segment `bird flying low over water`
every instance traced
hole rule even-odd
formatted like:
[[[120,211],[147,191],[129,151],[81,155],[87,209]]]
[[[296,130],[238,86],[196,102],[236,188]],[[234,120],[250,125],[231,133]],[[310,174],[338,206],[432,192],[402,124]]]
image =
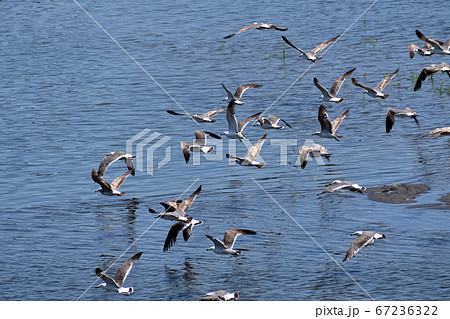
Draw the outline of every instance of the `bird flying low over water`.
[[[165,212],[158,212],[150,208],[149,207],[149,212],[153,214],[159,214],[154,218],[161,218],[167,220],[173,221],[177,221],[182,220],[187,221],[186,213],[192,205],[196,198],[202,191],[202,185],[200,185],[193,193],[186,198],[182,200],[172,200],[165,202],[159,202],[165,208]]]
[[[200,301],[228,301],[237,300],[240,294],[236,293],[228,293],[227,291],[223,290],[218,290],[220,291],[216,291],[207,293],[201,297]]]
[[[433,51],[435,54],[446,55],[450,55],[450,39],[448,39],[445,43],[438,40],[429,38],[420,32],[421,31],[415,30],[416,34],[419,39],[423,41],[432,46]]]
[[[419,137],[419,138],[433,136],[449,136],[450,134],[450,126],[446,127],[444,127],[438,128],[427,133]],[[418,139],[417,137],[416,139]]]
[[[418,115],[411,109],[407,107],[403,110],[401,110],[389,107],[387,110],[386,115],[386,133],[390,132],[395,122],[395,117],[409,117],[414,119],[417,125],[419,125],[417,118]]]
[[[344,136],[337,135],[336,132],[346,115],[348,114],[349,110],[347,110],[341,115],[332,121],[329,119],[326,107],[322,105],[320,105],[318,113],[318,119],[320,123],[321,127],[321,131],[313,133],[312,135],[317,135],[323,138],[333,138],[338,141],[341,141],[337,138],[341,138]]]
[[[234,33],[224,37],[224,39],[230,38],[231,37],[239,33],[252,29],[262,30],[273,29],[280,31],[287,31],[288,29],[289,28],[285,28],[279,27],[273,24],[267,23],[262,23],[254,22],[252,25],[245,27],[239,30]]]
[[[178,235],[181,231],[185,242],[191,237],[193,226],[201,225],[203,221],[194,219],[186,214],[186,213],[192,205],[198,195],[202,192],[202,184],[194,192],[185,199],[181,200],[173,200],[159,203],[165,208],[165,212],[158,212],[150,208],[149,209],[149,213],[158,214],[155,218],[161,218],[166,220],[175,221],[172,225],[169,231],[164,244],[163,251],[168,251],[175,243]]]
[[[413,44],[409,44],[409,52],[410,58],[411,60],[414,56],[416,52],[420,55],[425,56],[430,56],[434,54],[434,51],[432,51],[433,47],[428,43],[425,43],[424,47],[421,48]]]
[[[383,79],[373,88],[367,86],[360,83],[354,78],[350,79],[354,85],[362,88],[365,89],[365,93],[370,96],[375,98],[379,97],[380,98],[385,99],[390,95],[382,93],[382,91],[394,77],[394,76],[398,73],[399,69],[396,69],[394,72],[387,76]]]
[[[103,176],[109,166],[113,163],[118,160],[123,160],[126,164],[128,170],[132,170],[131,174],[132,174],[133,177],[135,174],[135,170],[133,162],[133,159],[137,157],[121,151],[115,151],[117,152],[112,152],[107,154],[102,160],[97,171],[98,176]]]
[[[235,104],[240,105],[245,105],[245,102],[241,101],[240,100],[243,94],[247,89],[251,89],[256,88],[264,86],[260,84],[246,84],[238,86],[234,94],[232,94],[231,90],[226,87],[222,82],[221,84],[223,88],[224,88],[227,93],[227,97],[222,100],[224,101],[228,101],[226,100],[234,101]]]
[[[366,189],[366,188],[357,184],[352,182],[339,180],[335,180],[320,194],[326,193],[330,193],[340,189],[347,189],[351,191],[357,191],[355,192],[363,193]]]
[[[351,234],[352,235],[357,235],[358,237],[352,243],[343,260],[343,262],[354,257],[355,257],[356,254],[361,248],[369,246],[374,244],[374,240],[377,239],[384,239],[387,237],[383,234],[381,234],[369,231],[357,231]]]
[[[422,83],[428,76],[435,73],[439,71],[443,71],[441,72],[446,73],[450,78],[450,67],[447,63],[443,62],[439,64],[433,64],[424,68],[423,69],[419,75],[419,76],[414,87],[414,91],[417,91],[421,89]]]
[[[261,115],[259,115],[257,119],[259,121],[254,124],[254,126],[259,126],[264,129],[282,129],[285,127],[283,126],[278,125],[279,120],[280,121],[282,122],[290,128],[292,128],[292,126],[282,119],[278,117],[273,115],[269,115],[267,118]]]
[[[212,251],[217,254],[229,254],[237,256],[241,254],[241,250],[234,250],[233,247],[236,240],[237,236],[242,235],[256,235],[257,233],[251,230],[241,229],[230,229],[225,232],[224,236],[223,241],[221,241],[214,237],[209,235],[206,235],[215,245],[207,249],[207,251]]]
[[[219,109],[211,111],[209,111],[203,114],[197,115],[199,114],[179,113],[171,110],[167,110],[166,112],[173,115],[189,116],[190,117],[198,123],[202,123],[206,122],[208,123],[212,123],[217,122],[214,120],[210,118],[214,116],[220,112],[226,109],[226,106]]]
[[[236,114],[235,107],[235,103],[233,100],[228,103],[227,112],[226,116],[228,124],[228,130],[219,135],[224,135],[232,139],[247,139],[243,133],[244,129],[250,121],[258,117],[261,113],[261,111],[248,117],[242,120],[238,124],[235,112]]]
[[[357,67],[355,67],[339,77],[339,78],[334,81],[330,90],[327,89],[321,85],[317,78],[314,77],[314,83],[317,88],[322,92],[322,94],[321,98],[323,98],[325,102],[326,101],[338,103],[342,102],[345,99],[341,97],[337,97],[337,95],[342,85],[346,78],[348,78],[356,68]]]
[[[300,52],[300,57],[302,57],[310,61],[315,62],[319,61],[322,57],[316,57],[316,55],[320,52],[327,46],[331,43],[337,40],[340,36],[340,35],[337,36],[331,39],[320,44],[312,50],[310,52],[306,52],[291,43],[286,37],[282,36],[283,40],[289,45]]]
[[[195,136],[195,139],[193,143],[186,142],[182,142],[180,143],[181,147],[186,163],[188,163],[190,158],[191,153],[189,152],[202,152],[206,154],[210,153],[214,148],[213,146],[207,147],[209,146],[205,146],[207,141],[206,140],[206,136],[210,136],[217,139],[222,139],[221,137],[213,133],[206,131],[202,130],[198,130],[194,132]]]
[[[101,186],[102,187],[96,191],[98,191],[105,195],[114,196],[112,195],[122,196],[126,194],[126,192],[122,192],[118,191],[118,190],[122,184],[128,176],[128,175],[133,173],[134,169],[131,169],[122,175],[118,177],[111,182],[111,184],[105,181],[102,176],[98,174],[95,170],[96,169],[92,169],[91,176],[93,180]]]
[[[303,169],[306,167],[307,163],[308,156],[312,155],[313,156],[320,156],[324,157],[329,161],[332,154],[328,153],[326,148],[324,146],[314,143],[313,147],[305,145],[301,146],[299,149],[299,153],[301,168]]]
[[[267,138],[267,133],[249,148],[245,156],[246,157],[239,157],[228,154],[227,153],[225,157],[233,159],[237,162],[242,166],[255,166],[259,168],[265,167],[266,163],[264,162],[260,162],[256,161],[256,159],[259,154],[262,147],[264,143]]]
[[[124,287],[123,285],[133,265],[133,263],[139,260],[143,252],[139,252],[124,263],[120,266],[114,278],[112,278],[105,274],[100,268],[96,268],[95,272],[97,276],[98,276],[105,281],[96,287],[97,288],[104,287],[115,290],[119,293],[125,295],[131,295],[134,291],[134,287]]]
[[[196,220],[191,217],[186,217],[185,220],[180,220],[173,223],[169,231],[164,244],[163,251],[168,251],[175,243],[179,232],[182,232],[184,240],[185,242],[191,237],[193,226],[200,225],[204,222],[200,220]]]

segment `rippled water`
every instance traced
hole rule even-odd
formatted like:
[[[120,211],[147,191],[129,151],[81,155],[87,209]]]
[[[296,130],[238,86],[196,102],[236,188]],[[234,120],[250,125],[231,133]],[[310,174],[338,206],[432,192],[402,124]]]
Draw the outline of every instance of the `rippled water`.
[[[448,250],[450,241],[448,206],[435,204],[449,192],[450,169],[449,138],[412,140],[429,130],[450,124],[444,115],[450,96],[436,91],[439,86],[450,87],[446,74],[435,74],[419,92],[413,92],[414,80],[424,66],[450,60],[441,56],[408,58],[408,43],[420,44],[414,33],[415,29],[443,41],[450,37],[447,15],[433,9],[442,5],[442,1],[378,1],[297,82],[293,83],[311,64],[282,42],[281,34],[306,50],[345,31],[369,6],[371,1],[267,1],[257,5],[252,2],[122,1],[111,2],[79,1],[80,5],[97,21],[98,25],[74,2],[0,2],[4,19],[0,19],[0,50],[2,62],[0,97],[3,105],[0,126],[3,160],[0,167],[4,182],[0,230],[3,240],[0,260],[2,287],[1,300],[77,300],[161,300],[196,300],[205,292],[221,289],[240,292],[241,300],[369,300],[423,300],[450,299]],[[242,83],[259,83],[265,86],[245,92],[246,105],[237,109],[239,119],[271,107],[270,112],[288,121],[294,128],[270,133],[261,153],[268,166],[263,168],[230,166],[224,156],[219,162],[201,158],[201,165],[185,164],[178,142],[192,140],[194,130],[203,129],[219,133],[227,129],[225,112],[216,115],[217,123],[196,125],[192,120],[167,114],[166,109],[181,111],[177,103],[191,113],[201,113],[224,106],[221,82],[233,89]],[[170,137],[171,161],[152,175],[139,171],[122,185],[125,197],[109,197],[98,194],[89,174],[107,152],[126,149],[126,140],[147,128]],[[346,98],[342,104],[326,104],[331,118],[351,109],[338,132],[345,137],[340,141],[315,139],[333,154],[331,162],[321,167],[312,158],[304,170],[294,166],[299,146],[319,128],[317,117],[320,93],[312,83],[315,76],[326,86],[352,67],[358,67],[352,75],[367,85],[375,85],[386,74],[400,68],[399,74],[384,91],[392,96],[383,102],[367,97],[347,80],[339,93]],[[181,238],[169,252],[161,252],[170,223],[148,214],[148,207],[158,208],[159,202],[177,198],[184,192],[191,193],[200,183],[204,189],[189,212],[203,221],[186,244]],[[367,187],[404,183],[426,184],[432,189],[416,198],[416,203],[388,204],[371,201],[363,194],[344,193],[316,196],[334,179],[346,179]],[[118,264],[139,250],[145,252],[126,280],[136,291],[128,297],[89,287],[96,281],[95,267],[105,268],[134,243]],[[239,237],[235,247],[248,249],[239,257],[221,256],[205,250],[212,244],[204,235],[220,236],[229,228],[250,228],[259,235]],[[360,229],[379,231],[388,235],[346,263],[341,261],[353,238],[348,234]],[[409,119],[399,119],[390,134],[385,134],[384,117],[387,107],[412,107],[420,116],[420,129]],[[225,41],[221,38],[256,20],[290,28],[287,32],[250,30]],[[287,164],[280,163],[279,150],[273,139],[298,139],[297,145],[288,146]],[[251,126],[246,128],[246,135],[253,143],[266,132]],[[122,163],[109,168],[107,180],[125,172]],[[238,142],[237,153],[242,156],[247,148]],[[163,158],[165,147],[155,152],[155,158]],[[228,140],[224,140],[224,153],[228,152]]]

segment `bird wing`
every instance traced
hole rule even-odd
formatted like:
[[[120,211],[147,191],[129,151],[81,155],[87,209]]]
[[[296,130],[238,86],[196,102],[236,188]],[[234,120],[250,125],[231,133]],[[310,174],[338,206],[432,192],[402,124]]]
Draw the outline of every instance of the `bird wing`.
[[[188,163],[190,158],[190,147],[194,144],[187,142],[180,142],[180,144],[185,160],[186,163]]]
[[[264,143],[267,138],[267,133],[254,144],[249,148],[244,158],[245,158],[252,161],[253,160],[257,159],[256,158],[259,154],[262,147]]]
[[[399,69],[396,69],[394,72],[387,76],[379,82],[375,88],[375,90],[379,90],[381,92],[387,85],[395,76],[398,73]]]
[[[95,170],[96,169],[92,169],[91,176],[94,181],[100,185],[103,190],[107,191],[107,190],[111,191],[112,189],[111,185],[106,181],[103,178],[103,177],[98,174]]]
[[[441,127],[443,128],[438,128],[427,133],[421,136],[421,137],[434,136],[444,133],[450,133],[450,127]]]
[[[271,24],[271,28],[272,28],[279,31],[286,31],[289,29],[287,28],[279,27],[275,25]]]
[[[320,44],[311,51],[310,50],[310,54],[314,56],[321,51],[327,46],[331,43],[337,40],[340,36],[340,35],[337,36],[331,39]]]
[[[230,90],[222,83],[221,84],[222,86],[225,90],[227,94],[227,99],[231,100],[230,101],[230,102],[234,100],[234,96]]]
[[[130,174],[134,171],[130,169],[127,172],[113,180],[111,183],[111,188],[116,190],[119,189],[123,182],[125,181],[129,174]]]
[[[411,60],[413,58],[416,51],[420,50],[421,49],[417,46],[413,44],[409,44],[408,49],[409,47],[409,55]],[[427,42],[426,45],[429,45]]]
[[[139,260],[143,252],[139,252],[124,263],[120,266],[115,276],[114,280],[121,288],[132,268],[133,263]]]
[[[227,112],[226,116],[228,124],[228,129],[229,133],[237,133],[238,131],[238,124],[237,119],[235,113],[235,104],[232,98],[231,100],[227,107]]]
[[[96,275],[100,277],[103,281],[107,283],[107,285],[114,286],[118,287],[116,288],[121,288],[114,280],[114,279],[105,274],[100,268],[96,268],[95,273],[96,271]]]
[[[356,68],[357,67],[355,67],[339,77],[339,78],[335,80],[331,88],[330,93],[331,95],[336,96],[338,93],[342,85],[346,78],[348,78],[353,72]]]
[[[299,148],[299,152],[301,167],[302,169],[306,167],[307,163],[307,159],[309,154],[313,149],[313,148],[306,146],[302,146]]]
[[[206,234],[206,237],[210,239],[214,244],[217,247],[223,247],[225,250],[226,248],[223,242],[222,242],[216,238],[212,236]]]
[[[302,49],[295,45],[290,42],[286,37],[282,36],[281,36],[284,41],[289,45],[300,52],[301,54],[306,55],[307,55],[306,52],[305,53]]]
[[[98,174],[101,176],[103,176],[109,166],[110,165],[114,162],[121,159],[122,158],[126,155],[126,153],[118,151],[117,152],[113,152],[106,155],[102,160],[97,171],[97,175]]]
[[[239,100],[243,94],[247,89],[258,88],[264,86],[260,84],[245,84],[243,85],[238,86],[234,95],[234,98],[237,100]]]
[[[242,235],[256,235],[257,233],[251,230],[241,229],[230,229],[225,232],[223,240],[223,245],[227,248],[233,248],[237,236]]]
[[[419,76],[414,87],[414,91],[418,91],[421,87],[422,83],[427,77],[428,76],[439,71],[440,69],[439,65],[431,65],[424,68],[423,69],[419,75]]]
[[[356,254],[361,248],[371,244],[373,244],[373,235],[364,235],[364,234],[359,237],[355,239],[352,243],[343,260],[343,262],[354,257]]]
[[[256,28],[262,24],[260,23],[255,23],[257,24],[253,24],[249,26],[243,28],[239,30],[234,33],[224,37],[224,39],[230,38],[231,37],[237,34],[251,29]]]
[[[226,109],[228,107],[226,106],[219,109],[210,111],[209,111],[203,114],[204,117],[208,117],[209,118],[214,116],[220,112]]]
[[[185,113],[179,113],[172,110],[166,110],[167,113],[174,115],[190,116],[193,116],[193,114]]]
[[[183,229],[183,237],[184,241],[188,241],[188,240],[190,237],[192,233],[193,225],[194,227],[193,223],[189,223],[188,226]]]
[[[394,109],[393,109],[389,107],[387,110],[386,115],[386,133],[389,133],[391,130],[395,122],[395,113]]]
[[[415,30],[416,34],[419,39],[429,44],[434,47],[434,48],[439,50],[443,50],[442,45],[444,45],[444,43],[438,40],[429,38],[420,32],[421,31]]]
[[[356,86],[360,87],[368,91],[368,92],[371,91],[374,93],[376,93],[374,89],[358,82],[355,78],[351,78],[352,83]]]
[[[321,91],[324,96],[327,96],[331,98],[331,96],[327,89],[321,85],[319,81],[318,82],[317,78],[314,78],[314,83],[317,88]]]
[[[181,204],[178,208],[178,210],[183,211],[181,212],[186,213],[193,203],[198,195],[200,194],[202,189],[202,185],[200,185],[197,189],[196,191],[195,191],[185,199],[183,200],[182,200]]]
[[[262,113],[260,112],[257,113],[246,118],[240,121],[238,125],[238,132],[242,132],[249,122],[255,118],[256,118]]]
[[[190,223],[183,221],[175,221],[177,222],[173,223],[169,231],[164,244],[163,251],[167,251],[175,244],[178,233],[183,230],[183,228],[190,224]]]
[[[322,105],[320,105],[318,113],[318,119],[320,123],[322,132],[323,131],[327,131],[331,133],[332,133],[333,126],[328,116],[326,107]]]
[[[198,145],[203,146],[206,144],[206,137],[207,135],[212,137],[216,139],[222,139],[222,138],[214,133],[202,130],[199,130],[194,132],[196,139],[194,143],[194,144]]]
[[[348,109],[341,115],[335,119],[331,122],[332,128],[332,133],[335,133],[341,124],[341,123],[345,117],[346,116],[348,115],[349,109]]]

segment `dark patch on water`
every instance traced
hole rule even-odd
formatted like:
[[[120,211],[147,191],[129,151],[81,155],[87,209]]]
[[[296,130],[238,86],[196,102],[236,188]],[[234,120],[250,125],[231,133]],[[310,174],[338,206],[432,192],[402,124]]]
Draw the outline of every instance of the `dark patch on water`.
[[[428,208],[442,210],[446,210],[450,211],[450,193],[447,194],[438,199],[439,202],[423,204],[419,205],[414,205],[407,207],[410,208]]]
[[[403,203],[410,203],[415,202],[414,198],[430,190],[429,186],[421,184],[399,184],[395,185],[385,185],[371,188],[367,188],[365,193],[367,194],[370,200],[386,203],[400,204]]]

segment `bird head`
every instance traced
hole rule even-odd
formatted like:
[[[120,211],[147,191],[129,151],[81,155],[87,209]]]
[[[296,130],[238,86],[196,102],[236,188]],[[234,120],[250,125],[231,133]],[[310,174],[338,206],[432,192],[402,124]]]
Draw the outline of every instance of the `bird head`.
[[[358,236],[362,236],[361,235],[363,231],[355,231],[355,232],[350,235],[352,236],[356,236],[354,235]]]

